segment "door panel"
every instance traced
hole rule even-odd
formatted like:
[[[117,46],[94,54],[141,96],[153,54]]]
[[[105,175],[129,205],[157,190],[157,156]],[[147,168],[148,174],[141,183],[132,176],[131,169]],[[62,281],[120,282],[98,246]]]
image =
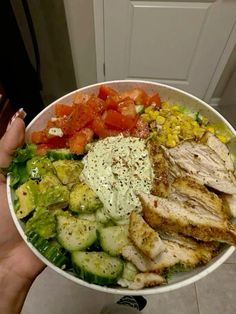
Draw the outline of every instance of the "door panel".
[[[152,78],[156,78],[158,73],[158,79],[170,79],[187,81],[192,59],[194,55],[197,44],[210,4],[191,4],[187,3],[183,5],[154,3],[148,6],[145,2],[140,3],[134,0],[131,4],[131,17],[129,22],[132,26],[130,35],[128,52],[130,57],[129,66],[127,70],[128,77]]]
[[[104,28],[106,80],[133,78],[153,80],[164,83],[183,89],[203,98],[213,75],[236,20],[236,1],[203,1],[199,2],[193,1],[156,1],[104,0]]]

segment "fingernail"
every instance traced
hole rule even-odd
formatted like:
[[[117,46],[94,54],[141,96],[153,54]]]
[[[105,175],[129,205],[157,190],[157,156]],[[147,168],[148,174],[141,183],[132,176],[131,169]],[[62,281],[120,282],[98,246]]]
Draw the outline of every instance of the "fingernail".
[[[12,117],[9,122],[7,128],[7,132],[11,126],[16,119],[17,118],[25,119],[23,118],[25,118],[27,114],[24,110],[23,108],[20,108]]]

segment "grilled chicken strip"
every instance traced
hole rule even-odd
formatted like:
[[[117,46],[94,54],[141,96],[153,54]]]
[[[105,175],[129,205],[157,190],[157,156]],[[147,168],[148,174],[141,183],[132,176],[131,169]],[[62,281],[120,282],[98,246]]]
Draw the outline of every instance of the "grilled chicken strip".
[[[206,211],[205,212],[201,211],[200,213],[194,208],[185,205],[180,202],[170,200],[147,194],[141,192],[140,199],[143,209],[144,219],[152,228],[169,232],[174,232],[183,234],[187,236],[191,236],[199,240],[210,242],[211,241],[215,241],[224,242],[232,245],[236,245],[236,230],[232,224],[227,220],[212,214]]]
[[[224,206],[226,210],[230,217],[236,218],[236,195],[222,195],[223,203],[224,201]]]
[[[140,273],[136,275],[133,282],[131,282],[128,286],[129,289],[135,290],[142,289],[145,287],[150,287],[159,285],[165,283],[166,281],[163,277],[155,273]]]
[[[165,156],[169,159],[169,164],[175,165],[175,167],[171,169],[175,171],[175,177],[184,176],[189,176],[193,178],[201,184],[204,184],[217,190],[229,194],[236,194],[236,181],[235,177],[231,171],[227,170],[225,165],[225,161],[220,158],[218,154],[208,146],[204,144],[187,141],[180,144],[174,148],[169,149],[163,148],[165,152]]]
[[[176,243],[183,247],[191,249],[199,252],[202,257],[202,262],[208,262],[210,257],[209,256],[209,252],[211,256],[212,257],[218,249],[220,243],[216,242],[205,242],[199,241],[191,237],[187,237],[180,234],[175,233],[171,233],[160,231],[158,231],[159,235],[163,241],[167,240],[168,241]]]
[[[153,261],[140,252],[141,251],[132,244],[126,245],[128,246],[123,247],[121,253],[124,258],[131,262],[142,272],[147,272],[155,270],[155,265],[154,261]]]
[[[152,259],[155,259],[163,250],[164,252],[165,247],[157,232],[152,229],[137,212],[132,212],[130,216],[129,232],[129,236],[130,238],[133,242],[140,250],[143,254]]]
[[[229,151],[226,145],[219,140],[216,136],[209,132],[206,132],[202,139],[201,138],[201,143],[205,144],[211,148],[224,162],[226,169],[233,172],[234,171],[234,167],[232,159],[231,159]]]
[[[195,248],[191,248],[186,246],[179,242],[170,238],[169,240],[163,240],[166,247],[166,251],[165,251],[156,258],[155,263],[155,271],[160,273],[167,268],[175,265],[180,264],[187,268],[191,268],[195,267],[200,264],[204,264],[210,261],[214,255],[213,250],[210,246],[209,248],[203,245],[197,245],[197,243]]]
[[[165,240],[163,237],[163,242],[166,248],[155,260],[152,260],[140,252],[141,251],[132,244],[125,246],[122,250],[122,256],[126,259],[134,264],[140,271],[145,272],[155,272],[161,274],[165,269],[180,263],[182,265],[187,268],[188,267],[194,267],[200,264],[204,264],[208,262],[212,259],[215,254],[215,249],[214,245],[202,244],[193,239],[189,239],[183,240],[183,237],[177,235],[175,236],[169,236]]]
[[[149,153],[154,173],[153,183],[151,193],[158,196],[163,197],[168,197],[170,189],[170,182],[168,164],[164,156],[163,150],[155,143],[153,142],[148,145],[148,147]]]
[[[205,186],[198,183],[189,177],[175,179],[172,185],[172,191],[170,195],[170,199],[173,200],[182,202],[188,206],[194,207],[196,211],[201,212],[207,211],[214,215],[221,216],[219,217],[225,218],[225,212],[222,206],[222,200],[214,193],[209,191]]]

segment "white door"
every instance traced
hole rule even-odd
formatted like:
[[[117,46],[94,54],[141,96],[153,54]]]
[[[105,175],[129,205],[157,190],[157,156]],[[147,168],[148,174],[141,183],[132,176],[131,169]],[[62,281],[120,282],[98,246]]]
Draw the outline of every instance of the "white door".
[[[96,36],[97,47],[104,50],[105,75],[98,73],[98,78],[107,80],[122,79],[144,79],[156,81],[174,86],[190,92],[201,98],[205,96],[207,90],[234,26],[236,21],[236,1],[231,0],[203,1],[142,1],[120,0],[103,0],[103,19],[96,17],[96,11],[99,7],[95,0],[95,20],[99,22],[96,25],[103,29],[103,34],[98,39]],[[101,33],[101,29],[95,29],[96,34]],[[98,66],[98,72],[103,68]],[[101,38],[103,42],[97,42]],[[101,55],[101,51],[96,52]]]

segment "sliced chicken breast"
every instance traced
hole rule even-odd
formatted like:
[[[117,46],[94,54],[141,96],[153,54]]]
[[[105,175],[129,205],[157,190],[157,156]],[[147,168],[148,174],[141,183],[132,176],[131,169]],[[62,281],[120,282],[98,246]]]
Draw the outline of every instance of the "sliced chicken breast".
[[[213,250],[205,246],[198,245],[197,247],[193,249],[181,244],[176,241],[170,240],[163,240],[166,247],[166,251],[165,251],[156,258],[155,263],[155,271],[161,272],[166,269],[177,264],[181,264],[183,266],[187,268],[191,268],[195,267],[200,264],[204,264],[208,262],[212,259],[213,255]]]
[[[236,195],[223,195],[222,197],[225,207],[226,210],[230,217],[236,218]]]
[[[180,201],[189,206],[196,209],[197,212],[207,211],[214,215],[220,216],[221,218],[225,217],[225,213],[222,207],[222,201],[215,193],[211,192],[203,185],[198,183],[193,179],[189,177],[181,177],[183,178],[178,178],[173,182],[172,187],[172,191],[169,198],[172,200]]]
[[[207,131],[201,140],[201,143],[205,144],[211,148],[224,162],[226,169],[233,172],[234,171],[234,167],[232,159],[231,159],[229,151],[226,145],[219,140],[215,135]]]
[[[219,247],[219,243],[217,242],[207,242],[199,241],[191,237],[189,237],[176,233],[171,233],[162,231],[158,231],[159,235],[163,241],[167,240],[168,241],[176,243],[186,248],[201,252],[202,252],[204,256],[206,253],[207,257],[209,252],[214,255],[216,251],[217,251]]]
[[[152,190],[151,191],[152,194],[155,195],[162,197],[166,197],[169,195],[170,187],[170,181],[168,164],[164,156],[163,150],[155,143],[151,142],[148,146],[149,153],[152,164],[154,174]]]
[[[166,282],[165,278],[155,273],[140,273],[136,275],[134,280],[128,287],[133,290],[138,290],[143,288],[148,287],[156,286],[162,284]]]
[[[122,248],[121,255],[127,260],[131,262],[142,272],[147,272],[155,270],[155,263],[149,258],[140,252],[141,251],[132,244],[131,244]]]
[[[155,286],[162,284],[166,282],[165,278],[155,273],[151,273],[150,272],[146,273],[140,273],[136,275],[133,281],[130,281],[122,278],[118,280],[118,284],[123,287],[126,288],[132,289],[133,290],[137,290],[142,289],[146,287],[150,287]]]
[[[229,194],[236,194],[236,181],[235,177],[232,172],[227,169],[223,160],[210,147],[206,145],[188,141],[187,141],[180,144],[174,148],[169,149],[163,148],[165,152],[165,156],[169,159],[169,163],[176,166],[170,166],[175,173],[176,177],[190,176],[200,183],[206,185],[215,189],[216,190]]]
[[[187,236],[191,236],[199,240],[206,241],[215,241],[224,242],[229,244],[236,245],[236,229],[229,221],[205,211],[199,213],[196,209],[178,202],[143,193],[140,196],[140,200],[143,207],[143,213],[145,221],[153,228],[158,230],[162,230],[170,232],[174,232],[183,234]]]
[[[212,259],[215,254],[215,248],[213,245],[201,244],[194,240],[186,240],[187,244],[183,240],[183,236],[181,241],[176,239],[176,237],[171,238],[170,235],[168,239],[163,239],[163,242],[166,248],[154,261],[142,254],[134,245],[128,245],[122,249],[122,256],[126,259],[134,264],[140,271],[145,272],[155,272],[160,274],[168,268],[177,264],[180,264],[187,268],[191,268],[196,266],[200,264],[204,264],[208,262]]]
[[[136,246],[143,254],[152,259],[155,259],[161,252],[165,250],[165,247],[157,232],[150,227],[144,220],[141,215],[135,212],[132,212],[130,216],[129,232],[129,236],[130,238]]]

